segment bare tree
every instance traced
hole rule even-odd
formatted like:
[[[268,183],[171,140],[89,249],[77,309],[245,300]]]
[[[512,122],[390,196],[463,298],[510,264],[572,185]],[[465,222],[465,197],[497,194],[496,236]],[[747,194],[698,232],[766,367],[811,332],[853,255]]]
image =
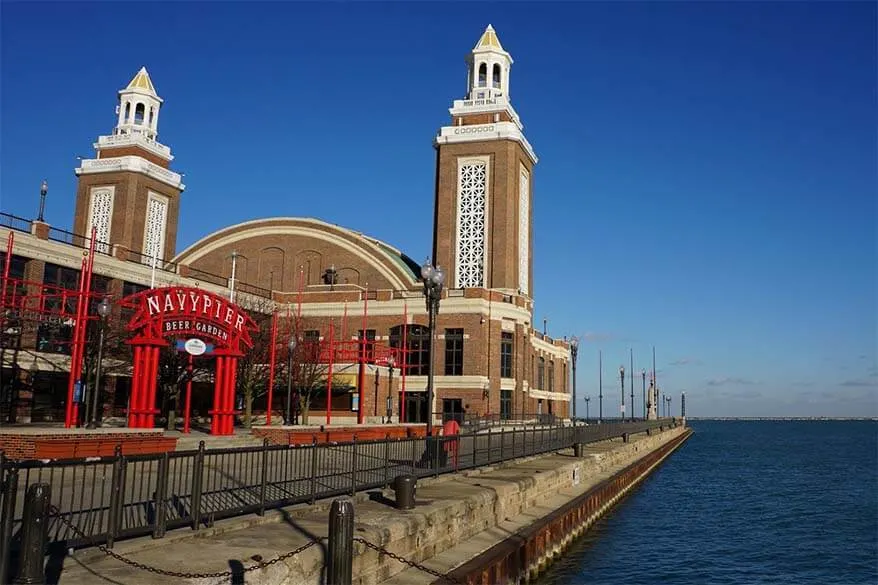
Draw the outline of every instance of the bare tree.
[[[245,427],[249,429],[252,425],[252,417],[253,400],[267,394],[271,369],[272,347],[272,315],[254,314],[252,316],[258,328],[250,334],[254,346],[237,359],[237,384],[242,394],[244,407],[243,422]],[[282,344],[275,338],[275,382],[285,376],[285,362],[280,359],[283,354]]]

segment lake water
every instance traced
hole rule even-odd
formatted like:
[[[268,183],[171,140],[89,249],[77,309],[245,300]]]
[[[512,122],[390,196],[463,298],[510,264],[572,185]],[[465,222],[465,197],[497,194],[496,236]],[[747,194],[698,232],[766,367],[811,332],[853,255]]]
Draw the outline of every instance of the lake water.
[[[875,585],[878,581],[878,421],[689,421],[696,433],[638,488],[597,524],[539,579],[538,585],[618,585],[641,584],[706,585],[780,584],[801,585]]]

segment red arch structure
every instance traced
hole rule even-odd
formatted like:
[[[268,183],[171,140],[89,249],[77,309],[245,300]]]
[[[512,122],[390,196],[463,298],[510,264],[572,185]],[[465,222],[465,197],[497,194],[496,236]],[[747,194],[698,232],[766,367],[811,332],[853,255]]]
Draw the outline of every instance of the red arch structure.
[[[134,335],[127,342],[133,346],[133,371],[128,426],[135,428],[152,428],[158,411],[155,407],[156,389],[160,348],[168,345],[170,339],[199,339],[215,347],[212,353],[216,358],[214,402],[212,411],[211,435],[233,435],[235,389],[238,358],[253,345],[251,333],[257,326],[248,314],[226,298],[199,288],[183,287],[166,287],[146,290],[124,298],[122,304],[134,309],[134,314],[126,327]]]

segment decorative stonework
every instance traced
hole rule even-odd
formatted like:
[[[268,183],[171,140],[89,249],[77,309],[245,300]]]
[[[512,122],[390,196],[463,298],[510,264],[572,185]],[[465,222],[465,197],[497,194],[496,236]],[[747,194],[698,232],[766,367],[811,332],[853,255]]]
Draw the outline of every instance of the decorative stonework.
[[[152,264],[151,258],[163,259],[164,244],[168,203],[166,198],[151,192],[150,191],[147,209],[143,252],[144,256],[143,261],[146,264]]]
[[[519,241],[518,245],[519,251],[519,288],[523,294],[529,295],[529,253],[530,249],[529,234],[529,201],[530,197],[529,188],[529,174],[526,169],[522,166],[520,171],[519,186]]]
[[[480,287],[485,285],[486,238],[487,216],[487,163],[483,161],[465,162],[459,166],[457,208],[457,247],[455,267],[456,281],[455,288]]]
[[[114,187],[98,187],[92,189],[89,222],[87,233],[90,237],[93,227],[95,230],[96,240],[95,247],[97,251],[108,255],[110,251],[110,232],[112,217],[114,191]]]

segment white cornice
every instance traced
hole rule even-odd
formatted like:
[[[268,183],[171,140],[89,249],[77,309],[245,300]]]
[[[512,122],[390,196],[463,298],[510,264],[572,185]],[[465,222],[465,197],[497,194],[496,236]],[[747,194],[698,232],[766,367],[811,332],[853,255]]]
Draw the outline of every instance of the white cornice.
[[[80,167],[76,168],[75,172],[77,176],[82,175],[115,172],[136,172],[141,173],[181,191],[185,189],[181,175],[152,163],[144,158],[138,156],[128,155],[130,156],[115,157],[103,159],[82,159]]]
[[[571,397],[566,393],[542,391],[543,390],[529,389],[528,395],[533,398],[553,400],[554,401],[564,401],[569,402]]]
[[[523,126],[517,113],[509,101],[505,96],[495,96],[497,97],[466,100],[454,100],[452,108],[449,109],[449,113],[453,116],[461,116],[471,114],[499,112],[508,112],[519,130],[523,130]]]
[[[495,122],[490,124],[454,126],[446,126],[441,128],[439,133],[434,140],[434,145],[487,141],[508,139],[519,143],[528,155],[534,165],[538,160],[531,146],[517,125],[513,122]]]
[[[150,139],[142,133],[129,133],[125,134],[118,134],[99,136],[97,142],[93,145],[96,151],[106,148],[115,148],[127,146],[138,146],[170,162],[175,158],[172,155],[169,147],[158,142]]]
[[[557,346],[540,338],[535,335],[531,335],[531,346],[536,351],[541,351],[559,359],[566,360],[569,358],[569,350],[566,348]]]

